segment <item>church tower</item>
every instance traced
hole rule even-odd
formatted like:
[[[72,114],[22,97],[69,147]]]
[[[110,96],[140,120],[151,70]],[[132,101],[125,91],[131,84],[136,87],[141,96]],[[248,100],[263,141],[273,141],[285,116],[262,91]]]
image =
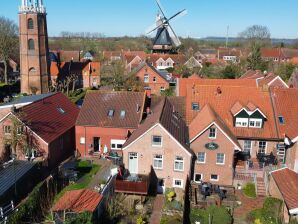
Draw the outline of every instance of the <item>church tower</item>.
[[[43,4],[43,0],[22,0],[22,4],[19,8],[19,25],[20,47],[20,64],[21,86],[21,93],[34,94],[40,94],[48,92],[49,82],[49,65],[48,59],[49,55],[48,42],[47,23],[46,16],[46,10]]]

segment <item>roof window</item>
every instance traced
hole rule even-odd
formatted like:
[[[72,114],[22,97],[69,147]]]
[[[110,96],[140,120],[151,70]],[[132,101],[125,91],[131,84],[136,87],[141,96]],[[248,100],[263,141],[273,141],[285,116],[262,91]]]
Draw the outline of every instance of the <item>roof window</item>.
[[[114,109],[113,111],[112,109],[108,111],[108,115],[109,117],[113,117],[114,115]]]
[[[284,124],[285,122],[284,117],[282,116],[278,116],[278,120],[280,124]]]
[[[62,114],[65,114],[65,110],[63,108],[59,107],[57,107],[58,112]]]
[[[121,110],[120,115],[121,118],[124,118],[126,113],[126,111],[125,110]]]

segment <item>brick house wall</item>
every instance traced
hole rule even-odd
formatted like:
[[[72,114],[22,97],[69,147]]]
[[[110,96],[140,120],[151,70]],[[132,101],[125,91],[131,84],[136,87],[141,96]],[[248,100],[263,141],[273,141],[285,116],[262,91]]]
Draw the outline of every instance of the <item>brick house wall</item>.
[[[143,83],[145,74],[149,75],[149,82],[143,84],[151,89],[151,93],[155,95],[160,95],[160,91],[163,86],[164,89],[168,89],[169,87],[169,83],[158,74],[151,68],[147,65],[146,65],[136,73],[136,75]],[[153,80],[154,78],[155,76],[155,81]]]
[[[270,154],[272,152],[276,154],[276,144],[277,146],[278,142],[264,140],[262,140],[267,142],[267,146],[265,152],[266,150],[266,154]],[[251,146],[251,158],[256,158],[257,152],[258,154],[259,144],[259,140],[251,140],[252,143],[251,144],[252,148]],[[243,150],[244,146],[244,141],[246,141],[242,139],[237,141],[239,142],[239,143]],[[249,140],[251,139],[246,139]]]
[[[163,168],[159,170],[160,169],[153,169],[158,179],[164,179],[165,187],[168,188],[173,188],[173,179],[179,179],[183,180],[183,190],[185,187],[186,183],[191,171],[191,165],[192,157],[189,152],[187,152],[162,128],[159,125],[154,127],[139,139],[133,143],[123,150],[123,161],[127,170],[129,166],[129,153],[133,152],[138,153],[138,174],[143,175],[148,175],[151,170],[151,166],[153,166],[153,157],[156,155],[163,155]],[[174,171],[174,163],[176,156],[180,156],[184,158],[184,171]],[[162,136],[162,147],[156,147],[152,146],[152,136]]]
[[[105,145],[107,146],[109,151],[110,151],[111,147],[111,141],[112,139],[119,140],[126,140],[128,136],[128,133],[133,131],[134,129],[115,128],[93,127],[76,126],[76,149],[80,156],[84,157],[88,157],[89,155],[89,151],[93,149],[94,140],[92,139],[95,137],[100,137],[101,141],[101,151],[103,152]],[[81,136],[85,138],[85,144],[80,144],[80,140]],[[121,154],[121,151],[119,151],[118,154]]]
[[[194,174],[202,174],[203,176],[202,181],[220,185],[229,185],[229,186],[233,184],[233,173],[234,151],[235,147],[233,143],[214,125],[210,127],[217,129],[216,134],[216,139],[209,139],[209,128],[203,133],[195,140],[191,144],[191,149],[197,157],[198,152],[205,152],[205,163],[198,163],[196,160],[194,163]],[[224,165],[220,165],[216,164],[217,153],[225,153],[225,160]],[[213,142],[219,145],[219,148],[215,150],[210,150],[205,148],[205,143]],[[210,180],[211,174],[215,174],[219,176],[219,180],[217,181]]]
[[[289,167],[291,169],[296,171],[297,172],[298,172],[298,170],[294,170],[296,169],[295,168],[295,164],[297,164],[298,164],[298,145],[296,142],[293,146],[287,149],[286,159],[286,163],[287,167]],[[297,167],[296,168],[297,169],[298,169],[298,167]],[[296,166],[298,166],[298,165],[297,165]]]

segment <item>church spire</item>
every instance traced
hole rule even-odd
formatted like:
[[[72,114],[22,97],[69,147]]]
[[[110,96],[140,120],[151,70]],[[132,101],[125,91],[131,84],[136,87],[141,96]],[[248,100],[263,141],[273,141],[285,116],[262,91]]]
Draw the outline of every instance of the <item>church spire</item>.
[[[22,0],[22,4],[19,8],[20,13],[46,13],[46,10],[43,4],[43,0]]]

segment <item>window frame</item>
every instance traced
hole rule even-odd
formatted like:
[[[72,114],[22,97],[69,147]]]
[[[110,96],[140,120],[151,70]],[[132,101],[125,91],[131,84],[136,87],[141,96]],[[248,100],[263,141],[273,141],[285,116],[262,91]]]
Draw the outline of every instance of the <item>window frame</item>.
[[[249,127],[252,128],[261,128],[263,123],[262,119],[258,119],[253,118],[249,119]],[[260,122],[260,125],[258,126],[257,127],[257,122]],[[251,125],[251,122],[253,122],[253,125]]]
[[[31,18],[30,17],[27,21],[27,29],[29,30],[33,30],[34,28],[34,20]]]
[[[35,42],[32,38],[28,40],[28,50],[35,50]]]
[[[162,136],[157,135],[153,135],[151,139],[151,146],[154,147],[160,147],[158,148],[162,147],[162,140],[163,140]],[[154,144],[154,138],[160,138],[160,144]]]
[[[215,127],[210,127],[209,130],[208,138],[211,139],[216,139],[217,133],[217,128]],[[211,134],[211,130],[214,130],[214,136],[210,136]]]
[[[259,141],[258,144],[258,151],[256,152],[266,154],[267,148],[267,143],[268,145],[267,141]],[[265,143],[265,145],[263,149],[261,149],[265,151],[263,152],[261,152],[260,149],[260,143]]]
[[[175,188],[182,188],[182,190],[184,185],[183,181],[184,183],[183,179],[173,178],[173,185],[171,185]],[[181,182],[181,185],[176,185],[176,183],[174,182],[179,181]]]
[[[210,181],[214,181],[218,182],[219,180],[219,175],[217,174],[210,174]],[[213,179],[212,176],[217,176],[217,179]]]
[[[163,155],[159,154],[155,154],[154,156],[153,154],[153,164],[152,164],[154,169],[157,170],[163,170]],[[160,162],[161,160],[161,167],[155,167],[155,161],[156,161]],[[162,158],[157,158],[157,156],[160,156]]]
[[[85,145],[86,143],[86,138],[84,137],[80,137],[80,145]]]
[[[199,103],[197,102],[192,102],[192,106],[191,104],[192,108],[192,110],[195,111],[199,111],[200,109]],[[197,109],[196,110],[196,108],[197,108]]]
[[[245,145],[246,146],[248,145],[245,143],[250,142],[250,147],[249,152],[250,152],[252,151],[252,141],[250,140],[244,140],[243,144],[243,148],[244,152],[248,152],[248,151],[244,150],[246,149]]]
[[[143,79],[144,83],[149,83],[150,82],[150,78],[149,74],[145,74],[144,77],[144,81]]]
[[[184,170],[184,157],[180,156],[175,156],[174,165],[174,171],[176,171],[183,172]],[[182,169],[177,169],[176,167],[176,163],[179,163],[179,166],[181,162],[182,164]],[[182,160],[176,159],[178,158],[182,158]]]
[[[205,164],[206,162],[206,152],[197,152],[197,158],[196,162],[200,164]],[[203,162],[198,160],[199,156],[198,157],[199,153],[204,153],[204,161]]]
[[[126,140],[116,139],[111,139],[110,144],[110,146],[111,150],[120,151],[121,151],[124,144]],[[118,145],[122,145],[121,149],[120,147],[119,149]],[[115,147],[112,146],[115,145]]]
[[[223,153],[217,153],[216,156],[216,164],[219,165],[224,165],[225,163],[225,154]],[[223,155],[223,162],[221,163],[222,162],[218,162],[218,157],[219,155]]]
[[[12,130],[10,125],[5,125],[4,124],[3,129],[5,135],[10,135]]]
[[[196,184],[197,183],[203,182],[203,174],[201,173],[194,173],[194,177],[193,180]],[[200,181],[196,181],[196,175],[201,175],[201,180]]]
[[[238,118],[236,117],[235,123],[235,127],[248,127],[249,123],[249,119],[247,118]],[[246,125],[243,124],[246,123]],[[238,124],[239,123],[241,124]]]

